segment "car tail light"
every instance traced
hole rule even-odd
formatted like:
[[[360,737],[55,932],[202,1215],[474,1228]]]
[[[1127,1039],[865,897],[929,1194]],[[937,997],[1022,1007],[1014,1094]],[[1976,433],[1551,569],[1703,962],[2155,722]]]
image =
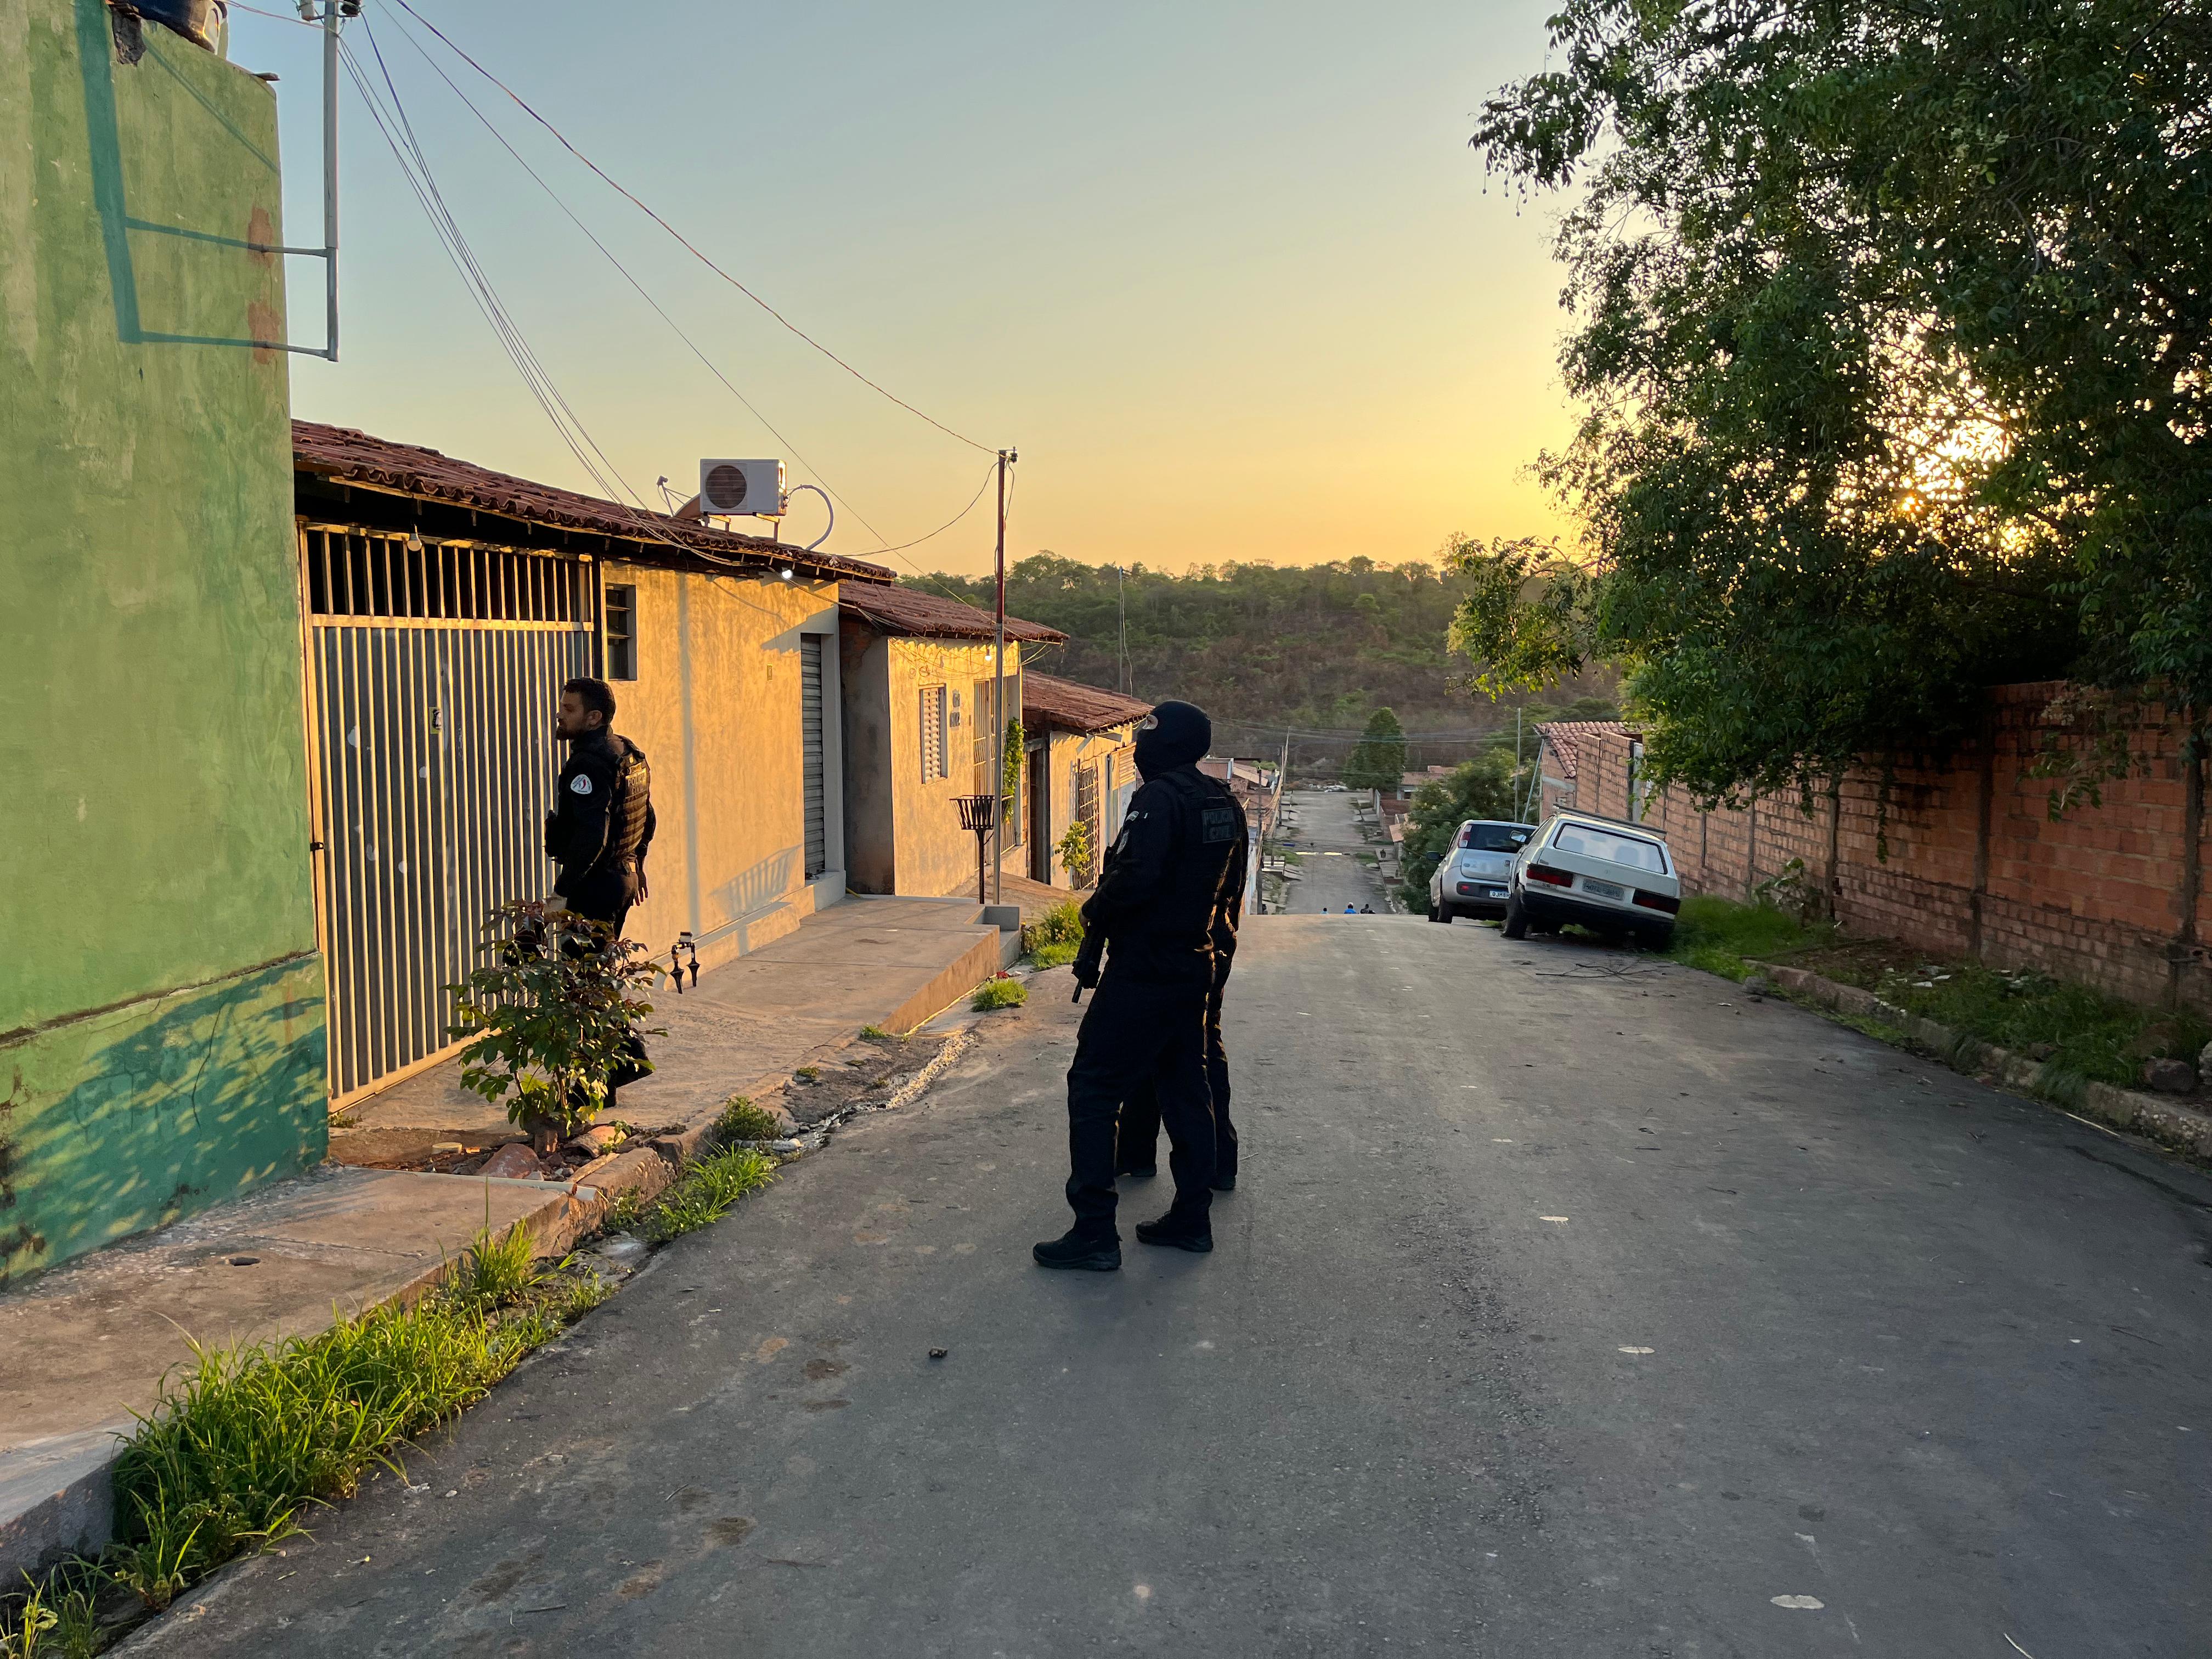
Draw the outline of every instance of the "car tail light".
[[[1638,890],[1635,894],[1633,902],[1636,905],[1672,914],[1679,912],[1680,905],[1679,898],[1651,891]]]
[[[1457,891],[1463,896],[1474,896],[1480,890],[1477,884],[1463,881],[1457,884]]]
[[[1570,886],[1572,881],[1572,872],[1531,863],[1524,872],[1528,878],[1558,886]]]

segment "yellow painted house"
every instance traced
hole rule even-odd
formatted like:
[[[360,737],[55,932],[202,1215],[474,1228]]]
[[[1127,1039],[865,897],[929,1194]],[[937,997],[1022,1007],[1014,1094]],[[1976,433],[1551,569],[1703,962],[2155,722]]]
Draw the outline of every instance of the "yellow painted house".
[[[1024,706],[1022,648],[1065,641],[1064,633],[1009,617],[1002,721],[994,723],[994,623],[991,615],[957,600],[901,586],[848,583],[840,591],[840,673],[843,730],[843,832],[848,884],[855,892],[915,896],[973,895],[977,869],[975,838],[962,825],[957,799],[999,789],[1005,777],[1005,729],[1016,722]],[[1027,817],[1021,798],[1024,773],[1019,768],[1004,817],[998,866],[1008,874],[1023,875],[1030,868]]]
[[[1033,879],[1062,888],[1085,888],[1096,881],[1101,855],[1117,831],[1129,798],[1139,781],[1132,750],[1136,726],[1151,711],[1151,704],[1128,696],[1033,672],[1024,678],[1022,711],[1027,760],[1024,790],[1029,854],[1024,872]],[[1089,856],[1071,871],[1057,849],[1070,826],[1079,819],[1089,824]]]
[[[329,981],[331,1097],[344,1103],[376,1091],[452,1053],[450,986],[476,963],[483,918],[499,902],[550,892],[543,824],[562,758],[550,726],[562,680],[592,674],[610,681],[619,708],[613,725],[647,755],[659,828],[646,865],[650,896],[630,914],[624,932],[665,962],[678,948],[703,969],[759,948],[844,896],[848,860],[838,645],[839,594],[846,586],[887,587],[890,571],[567,491],[346,428],[296,422],[293,439],[317,929]]]

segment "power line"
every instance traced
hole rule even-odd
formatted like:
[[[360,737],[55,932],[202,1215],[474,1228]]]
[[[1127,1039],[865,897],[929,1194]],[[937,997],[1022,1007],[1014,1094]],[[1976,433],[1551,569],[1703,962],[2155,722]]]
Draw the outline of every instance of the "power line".
[[[547,372],[490,283],[440,191],[373,32],[365,17],[362,22],[392,105],[394,123],[406,136],[405,151],[382,114],[380,105],[349,48],[345,49],[349,72],[465,283],[536,399],[576,459],[606,497],[650,538],[714,562],[743,568],[669,537],[631,511],[619,495],[627,492],[644,508],[644,501],[593,438]],[[912,541],[894,547],[743,394],[494,126],[402,25],[401,33],[465,106],[721,383],[876,537],[880,546],[869,551],[899,554],[948,531],[971,513],[990,483],[990,471],[967,505],[942,526]],[[949,589],[909,559],[902,559],[917,574],[980,615],[988,613]]]
[[[644,214],[703,264],[760,307],[792,334],[885,398],[956,440],[986,453],[995,453],[993,447],[957,431],[896,395],[784,317],[782,313],[712,259],[653,209],[574,146],[556,127],[404,0],[394,2],[428,28],[473,69],[496,87],[591,171]]]

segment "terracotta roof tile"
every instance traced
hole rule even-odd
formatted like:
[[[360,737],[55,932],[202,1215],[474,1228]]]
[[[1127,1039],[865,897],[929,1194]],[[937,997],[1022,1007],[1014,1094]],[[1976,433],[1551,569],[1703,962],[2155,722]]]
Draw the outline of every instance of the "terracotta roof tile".
[[[1091,733],[1132,723],[1150,714],[1152,704],[1119,693],[1034,672],[1025,672],[1022,678],[1023,723],[1031,729],[1048,726],[1069,732]]]
[[[865,620],[882,632],[908,636],[990,640],[995,636],[992,614],[963,602],[904,586],[869,585],[841,590],[841,611]],[[1008,639],[1036,643],[1063,642],[1068,636],[1059,630],[1009,616],[1006,630]]]
[[[292,424],[295,471],[495,513],[514,520],[632,539],[645,546],[761,566],[794,568],[810,575],[871,584],[889,583],[895,574],[887,568],[840,556],[807,552],[767,538],[738,534],[499,472],[444,455],[437,450],[380,439],[354,429],[295,420]]]

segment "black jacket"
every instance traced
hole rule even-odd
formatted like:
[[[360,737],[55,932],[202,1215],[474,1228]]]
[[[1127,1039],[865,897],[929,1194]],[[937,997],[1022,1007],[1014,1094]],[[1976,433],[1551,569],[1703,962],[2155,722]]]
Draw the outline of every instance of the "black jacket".
[[[599,875],[616,871],[633,875],[642,865],[657,825],[651,801],[649,766],[635,744],[601,728],[574,740],[559,778],[556,806],[547,819],[546,851],[560,867],[554,892],[563,898],[574,898],[583,884]]]
[[[1224,785],[1184,764],[1150,779],[1136,792],[1106,859],[1098,886],[1082,909],[1085,929],[1106,939],[1109,965],[1153,981],[1202,985],[1211,980],[1216,958],[1234,951],[1249,854],[1249,834],[1243,809]]]

